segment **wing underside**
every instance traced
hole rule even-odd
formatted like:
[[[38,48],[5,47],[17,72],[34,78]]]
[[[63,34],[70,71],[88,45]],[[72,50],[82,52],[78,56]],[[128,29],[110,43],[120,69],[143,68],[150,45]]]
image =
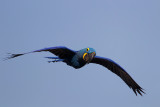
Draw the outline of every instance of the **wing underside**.
[[[101,65],[107,68],[117,75],[131,88],[132,88],[132,89],[137,96],[137,91],[141,96],[143,92],[144,94],[143,90],[132,78],[122,67],[115,62],[110,59],[96,56],[96,58],[95,56],[91,62],[92,63],[100,64]]]

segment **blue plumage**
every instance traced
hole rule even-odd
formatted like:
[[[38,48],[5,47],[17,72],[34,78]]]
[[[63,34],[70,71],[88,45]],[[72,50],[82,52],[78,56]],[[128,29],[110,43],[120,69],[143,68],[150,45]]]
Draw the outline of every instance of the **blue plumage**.
[[[92,48],[85,48],[78,51],[75,51],[63,46],[60,46],[56,47],[51,47],[38,50],[33,51],[31,52],[19,54],[11,54],[11,56],[6,59],[9,59],[14,58],[22,55],[31,53],[36,52],[40,52],[45,51],[50,52],[57,56],[58,57],[45,57],[53,60],[48,62],[63,62],[70,66],[71,66],[77,69],[82,67],[87,64],[92,63],[99,64],[107,68],[120,77],[135,93],[137,95],[138,92],[141,96],[143,92],[144,94],[143,90],[132,78],[122,67],[112,60],[111,59],[98,56],[96,56],[96,51]]]

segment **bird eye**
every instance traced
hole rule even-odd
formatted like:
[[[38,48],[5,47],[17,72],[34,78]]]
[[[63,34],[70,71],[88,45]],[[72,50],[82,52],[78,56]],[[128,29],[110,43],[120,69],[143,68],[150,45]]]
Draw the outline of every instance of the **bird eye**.
[[[86,50],[88,53],[89,49],[89,48],[87,48]]]

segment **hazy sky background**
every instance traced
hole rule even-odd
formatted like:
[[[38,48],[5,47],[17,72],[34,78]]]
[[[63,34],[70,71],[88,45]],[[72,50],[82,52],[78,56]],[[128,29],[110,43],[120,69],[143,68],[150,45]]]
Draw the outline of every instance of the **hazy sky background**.
[[[82,68],[77,70],[62,63],[47,63],[48,59],[42,58],[46,56],[54,56],[51,54],[46,52],[30,54],[10,60],[4,61],[0,61],[0,107],[118,107],[156,107],[160,106],[160,57],[160,0],[0,0],[0,58],[2,59],[7,56],[6,53],[20,53],[27,52],[46,47],[59,46],[66,46],[72,49],[77,50],[88,47],[92,47],[96,50],[97,55],[110,58],[122,66],[135,80],[145,91],[147,94],[142,97],[140,96],[136,96],[120,78],[102,66],[94,64],[90,64]]]

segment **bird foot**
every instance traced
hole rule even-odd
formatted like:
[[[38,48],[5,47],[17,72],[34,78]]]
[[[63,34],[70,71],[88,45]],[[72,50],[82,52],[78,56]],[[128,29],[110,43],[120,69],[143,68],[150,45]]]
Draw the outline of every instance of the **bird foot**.
[[[58,59],[59,60],[56,59],[52,61],[48,61],[48,63],[54,62],[52,63],[56,62],[59,62],[64,60]]]
[[[55,60],[53,61],[48,61],[48,63],[54,62],[52,63],[57,62],[59,62]]]

